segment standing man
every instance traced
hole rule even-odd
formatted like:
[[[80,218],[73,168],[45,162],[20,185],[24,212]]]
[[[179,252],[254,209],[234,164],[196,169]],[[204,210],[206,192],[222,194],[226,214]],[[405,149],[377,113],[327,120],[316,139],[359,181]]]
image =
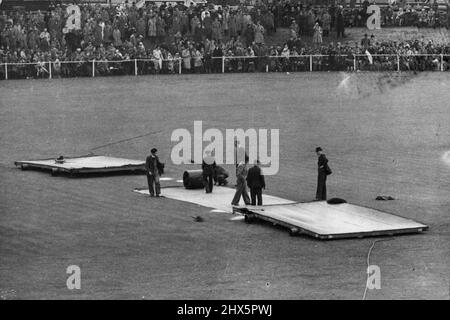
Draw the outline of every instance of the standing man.
[[[254,166],[248,170],[247,180],[247,184],[250,189],[251,197],[251,205],[254,206],[257,204],[258,206],[262,206],[263,202],[262,201],[262,189],[265,189],[265,180],[260,167],[260,161],[256,159]],[[256,201],[257,198],[257,202]]]
[[[234,144],[234,153],[235,158],[234,160],[236,167],[236,175],[237,173],[237,169],[240,163],[245,161],[246,158],[248,158],[247,151],[246,153],[245,147],[245,143],[243,148],[240,144],[237,139],[235,139]]]
[[[153,197],[155,196],[155,190],[156,192],[156,197],[159,197],[161,192],[160,189],[160,177],[163,172],[163,164],[159,161],[159,157],[157,155],[157,149],[153,148],[150,155],[146,159],[146,171],[149,190],[150,196]]]
[[[367,34],[364,34],[364,37],[361,41],[361,45],[362,47],[364,52],[370,47],[371,43],[370,39],[369,39]]]
[[[331,170],[328,165],[328,160],[323,152],[322,148],[321,147],[317,147],[316,149],[316,153],[318,157],[318,179],[316,197],[316,201],[327,200],[326,189],[326,181],[327,175],[331,174]]]
[[[344,18],[342,10],[343,10],[342,6],[340,6],[336,16],[336,24],[337,38],[339,39],[340,35],[343,39],[345,37],[344,32],[345,26],[344,22]]]
[[[250,203],[250,199],[248,195],[246,186],[247,168],[247,164],[249,160],[248,157],[245,157],[245,162],[240,162],[236,170],[237,182],[236,188],[236,192],[232,201],[232,206],[238,206],[241,196],[242,195],[245,205],[251,204]]]
[[[202,163],[203,177],[203,182],[205,189],[206,193],[212,193],[213,187],[213,180],[215,172],[216,167],[216,163],[214,157],[210,155],[212,154],[208,151],[205,156]]]

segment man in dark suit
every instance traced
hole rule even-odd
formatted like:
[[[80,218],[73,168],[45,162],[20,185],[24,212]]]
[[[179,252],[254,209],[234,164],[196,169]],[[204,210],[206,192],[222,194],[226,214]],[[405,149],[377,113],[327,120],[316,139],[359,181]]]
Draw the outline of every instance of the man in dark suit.
[[[160,177],[163,172],[163,164],[159,161],[159,157],[157,155],[157,149],[153,148],[150,155],[146,159],[146,172],[149,190],[150,195],[151,197],[155,196],[155,190],[156,192],[156,197],[159,197],[161,192],[160,189]]]
[[[256,202],[260,207],[262,204],[262,189],[265,189],[265,180],[263,175],[259,166],[260,164],[259,160],[257,160],[252,168],[248,169],[247,180],[247,184],[250,189],[251,197],[251,205],[256,205]],[[256,201],[257,198],[257,203]]]
[[[203,182],[205,189],[206,193],[212,193],[213,189],[213,180],[216,167],[216,163],[214,157],[210,155],[212,154],[208,151],[205,156],[202,163],[203,177]]]
[[[326,200],[327,199],[326,188],[326,181],[327,175],[331,174],[331,170],[329,168],[328,164],[328,160],[323,152],[322,148],[321,147],[317,147],[316,149],[316,153],[318,157],[318,179],[316,197],[316,201]]]
[[[336,24],[337,38],[339,38],[341,36],[343,38],[345,37],[344,32],[345,28],[343,12],[342,11],[342,7],[340,6],[336,16]]]

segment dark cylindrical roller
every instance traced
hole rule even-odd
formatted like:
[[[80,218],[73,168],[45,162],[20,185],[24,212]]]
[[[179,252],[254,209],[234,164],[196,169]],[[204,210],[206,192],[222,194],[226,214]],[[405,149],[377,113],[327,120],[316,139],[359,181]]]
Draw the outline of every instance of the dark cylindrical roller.
[[[185,188],[188,189],[199,189],[204,188],[203,181],[202,170],[188,170],[184,172],[183,177],[183,183]]]

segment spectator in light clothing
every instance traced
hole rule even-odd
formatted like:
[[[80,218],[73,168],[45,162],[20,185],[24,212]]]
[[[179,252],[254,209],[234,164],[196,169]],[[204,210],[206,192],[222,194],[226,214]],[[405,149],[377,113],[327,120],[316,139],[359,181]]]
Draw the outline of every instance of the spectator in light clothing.
[[[48,51],[50,46],[50,34],[45,27],[44,31],[41,32],[40,37],[41,40],[39,41],[41,42],[40,49],[43,51]]]
[[[162,54],[161,50],[159,46],[156,46],[154,50],[153,51],[154,66],[156,71],[159,72],[162,68]]]
[[[320,47],[322,43],[322,29],[319,23],[317,21],[314,26],[313,44],[314,43],[317,47]]]
[[[290,56],[290,50],[287,44],[285,44],[282,50],[281,55],[281,56],[285,58],[289,58]]]
[[[121,33],[121,32],[117,26],[116,26],[113,31],[113,43],[115,47],[117,47],[122,46]]]
[[[148,36],[153,42],[157,35],[157,20],[156,16],[152,14],[149,19],[148,22]]]
[[[249,196],[247,192],[246,180],[248,171],[247,170],[248,157],[246,157],[244,162],[240,162],[237,168],[237,182],[236,191],[234,197],[232,201],[232,206],[238,206],[241,197],[241,195],[243,199],[246,206],[250,204],[250,200]]]
[[[46,28],[41,32],[40,36],[41,40],[44,39],[49,43],[50,43],[50,34],[47,30]]]
[[[262,26],[260,21],[258,21],[255,27],[255,43],[258,44],[264,44],[264,36],[265,30],[263,26]]]
[[[219,18],[215,18],[214,22],[212,24],[212,39],[218,41],[222,40],[222,28],[221,24],[218,19]]]
[[[202,68],[203,63],[202,60],[202,54],[199,49],[195,49],[193,50],[194,56],[193,54],[194,64],[194,68],[196,73],[200,73]]]
[[[185,46],[181,53],[183,60],[183,66],[186,72],[190,72],[191,68],[191,54],[189,49],[187,45],[185,45]]]

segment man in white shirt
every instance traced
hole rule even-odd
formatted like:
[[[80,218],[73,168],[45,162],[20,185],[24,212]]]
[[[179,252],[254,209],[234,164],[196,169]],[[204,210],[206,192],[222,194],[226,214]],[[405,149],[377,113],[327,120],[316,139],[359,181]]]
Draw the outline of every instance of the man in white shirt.
[[[153,50],[153,53],[154,65],[157,72],[161,70],[162,68],[162,54],[161,50],[159,46],[155,46],[157,47]]]
[[[247,156],[244,162],[240,162],[237,168],[236,177],[237,175],[237,180],[236,191],[234,197],[232,201],[232,206],[238,206],[241,196],[243,198],[245,205],[249,205],[251,203],[247,190],[246,180],[248,171],[247,169],[247,165],[249,160]]]

